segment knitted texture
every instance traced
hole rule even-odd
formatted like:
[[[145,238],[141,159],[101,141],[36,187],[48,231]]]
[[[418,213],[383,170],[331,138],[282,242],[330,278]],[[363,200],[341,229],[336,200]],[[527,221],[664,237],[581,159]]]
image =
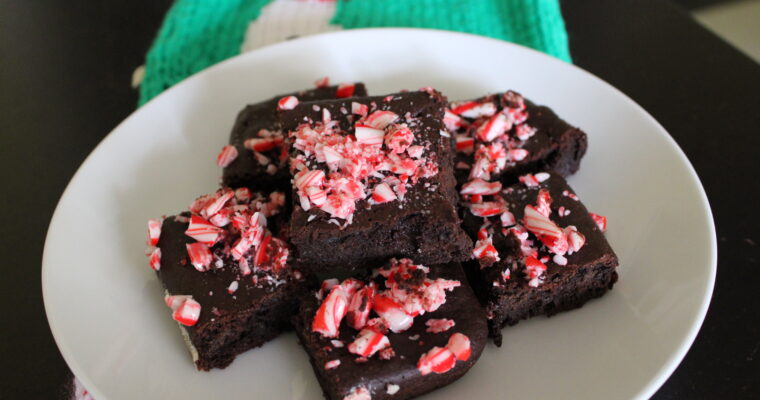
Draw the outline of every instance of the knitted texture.
[[[146,75],[140,87],[139,105],[143,104],[166,89],[187,77],[213,64],[239,54],[242,41],[249,22],[258,17],[261,9],[270,0],[177,0],[168,12],[153,44],[146,57]]]
[[[365,27],[411,27],[439,29],[471,33],[514,42],[549,54],[568,62],[571,62],[567,36],[558,0],[365,0],[339,1],[332,23],[341,25],[346,29]]]
[[[466,32],[518,43],[552,55],[566,61],[570,61],[567,36],[558,0],[338,0],[335,14],[330,22],[346,29],[369,27],[417,27]],[[209,66],[240,53],[248,24],[259,16],[261,9],[271,0],[177,0],[167,14],[154,42],[146,57],[146,73],[140,88],[140,105],[181,80]]]

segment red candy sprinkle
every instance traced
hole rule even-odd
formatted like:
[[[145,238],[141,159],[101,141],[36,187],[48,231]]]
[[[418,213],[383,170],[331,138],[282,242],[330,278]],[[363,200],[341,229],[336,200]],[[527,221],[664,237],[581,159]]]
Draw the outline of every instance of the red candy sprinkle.
[[[185,232],[187,236],[191,237],[201,243],[211,246],[217,242],[221,234],[222,230],[201,217],[192,214],[188,228]]]
[[[589,215],[594,221],[600,230],[601,232],[605,232],[607,228],[607,218],[601,215],[593,213],[590,212]]]
[[[432,372],[439,374],[445,373],[454,367],[456,362],[456,356],[447,348],[442,348],[437,346],[421,356],[417,364],[417,368],[423,376],[431,373]]]
[[[297,97],[293,96],[288,96],[281,98],[278,102],[278,109],[281,110],[290,110],[294,108],[298,105],[299,101]]]
[[[201,309],[201,305],[190,296],[166,296],[165,299],[166,304],[173,310],[172,318],[183,325],[192,326],[196,324],[199,318]]]
[[[345,98],[352,97],[354,93],[355,89],[355,85],[353,84],[340,84],[337,88],[336,93],[336,97],[339,98]]]
[[[148,224],[148,244],[151,246],[156,246],[158,243],[160,237],[163,220],[155,219],[149,219]]]
[[[223,147],[221,151],[217,157],[217,165],[220,167],[225,168],[235,160],[238,156],[238,152],[236,148],[232,145],[228,145]]]
[[[149,264],[152,269],[156,271],[160,271],[161,261],[161,249],[159,248],[154,248],[151,253],[151,254],[149,258]]]
[[[359,355],[359,356],[369,358],[378,351],[390,345],[389,339],[383,334],[372,329],[362,329],[357,337],[348,347],[349,352]]]
[[[461,333],[453,333],[450,338],[446,346],[447,350],[448,349],[454,354],[457,360],[464,361],[468,360],[471,354],[471,344],[469,338],[465,335]]]
[[[455,322],[452,320],[443,318],[445,319],[430,319],[425,322],[427,327],[426,332],[435,333],[439,333],[444,332],[455,326]]]
[[[329,77],[326,76],[319,79],[314,82],[315,87],[320,88],[326,87],[329,86]]]
[[[191,264],[195,267],[195,269],[201,272],[207,271],[213,259],[212,254],[208,246],[205,243],[198,242],[190,244],[186,244],[186,247]]]
[[[464,184],[461,189],[460,193],[464,195],[472,194],[481,195],[492,195],[498,193],[502,188],[501,182],[487,182],[481,179],[477,178]]]

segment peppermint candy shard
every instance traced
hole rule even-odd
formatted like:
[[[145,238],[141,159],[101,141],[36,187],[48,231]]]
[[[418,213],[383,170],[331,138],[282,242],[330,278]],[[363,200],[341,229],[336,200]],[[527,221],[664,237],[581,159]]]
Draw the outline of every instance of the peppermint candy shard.
[[[348,305],[346,317],[347,324],[354,329],[361,330],[367,324],[372,306],[372,300],[374,296],[374,289],[370,286],[365,286],[354,293],[350,298]]]
[[[277,106],[278,110],[291,110],[297,106],[299,102],[298,98],[294,96],[287,96],[280,99]]]
[[[551,253],[564,255],[568,248],[567,240],[562,229],[560,228],[552,221],[533,206],[527,204],[524,209],[524,224],[526,229],[535,235],[545,244]]]
[[[589,212],[589,215],[594,221],[601,232],[606,232],[607,226],[607,218],[604,216],[594,213]]]
[[[213,258],[212,254],[208,246],[204,243],[196,242],[197,243],[186,244],[187,252],[191,263],[199,272],[203,272],[208,270]]]
[[[331,360],[325,363],[324,368],[327,370],[334,369],[338,367],[341,363],[341,361],[337,359],[333,360]]]
[[[417,368],[423,376],[432,373],[442,374],[452,369],[455,365],[457,358],[448,348],[442,348],[437,346],[421,356],[417,364]]]
[[[151,253],[149,259],[149,264],[152,269],[156,271],[159,271],[161,266],[161,249],[159,248],[154,248]]]
[[[392,124],[400,118],[396,113],[390,111],[378,110],[367,116],[363,124],[373,128],[382,130]]]
[[[353,388],[346,396],[344,396],[342,400],[371,400],[371,393],[363,386]]]
[[[217,242],[221,234],[222,230],[200,216],[192,215],[190,221],[188,228],[185,232],[186,235],[201,243],[211,246]]]
[[[349,352],[356,354],[362,357],[369,358],[377,352],[389,346],[390,344],[389,339],[383,334],[372,329],[362,329],[359,333],[357,337],[348,347]]]
[[[151,246],[156,246],[160,238],[163,221],[162,219],[148,219],[148,244]]]
[[[354,93],[355,89],[355,85],[353,84],[341,84],[337,87],[336,94],[336,98],[345,98],[352,97]]]
[[[487,182],[481,179],[478,178],[471,180],[463,185],[460,193],[464,195],[470,195],[474,194],[483,195],[492,195],[498,193],[502,188],[501,182]]]
[[[347,311],[347,296],[339,286],[335,286],[331,290],[318,309],[312,323],[312,332],[320,333],[325,338],[336,338],[338,335],[340,324]]]
[[[490,142],[506,133],[511,127],[512,123],[504,114],[500,113],[493,116],[485,123],[478,128],[476,132],[476,135],[479,140],[483,142]]]
[[[444,319],[430,319],[425,322],[425,324],[427,327],[426,332],[433,333],[439,333],[444,332],[455,326],[455,322],[453,320],[442,318]]]
[[[408,329],[412,326],[414,317],[406,312],[400,304],[385,295],[378,294],[374,296],[372,308],[378,315],[389,329],[395,333],[399,333]]]
[[[375,203],[380,204],[392,201],[398,199],[395,193],[390,187],[387,183],[381,183],[376,185],[373,191],[372,195],[372,199]]]
[[[238,152],[235,146],[229,145],[225,145],[222,149],[217,158],[216,162],[219,167],[225,168],[231,164],[238,156]]]
[[[329,86],[329,78],[330,77],[326,76],[315,81],[314,84],[316,88],[321,88]]]
[[[469,204],[469,208],[472,214],[479,217],[488,217],[501,214],[506,211],[506,205],[502,202],[483,202],[481,203],[477,203]]]
[[[496,113],[497,109],[493,102],[480,103],[476,101],[468,101],[470,102],[460,103],[454,106],[451,110],[452,113],[466,118],[475,119],[482,117],[490,117]]]
[[[201,309],[201,305],[190,296],[177,295],[179,296],[165,296],[165,302],[173,311],[172,318],[179,323],[186,326],[192,326],[196,324],[199,318]]]
[[[471,344],[469,339],[466,335],[457,332],[451,335],[446,346],[455,356],[457,360],[464,361],[468,360],[471,354]]]
[[[386,132],[382,129],[375,128],[369,125],[357,124],[355,126],[355,135],[358,143],[359,143],[371,146],[379,146],[383,144],[385,133]]]

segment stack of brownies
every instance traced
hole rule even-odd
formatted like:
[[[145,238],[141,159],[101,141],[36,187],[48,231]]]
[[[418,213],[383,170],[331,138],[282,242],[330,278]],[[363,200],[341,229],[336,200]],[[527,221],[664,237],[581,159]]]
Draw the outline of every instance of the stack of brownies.
[[[617,258],[603,235],[607,220],[588,211],[562,177],[576,172],[587,147],[586,134],[562,120],[548,108],[533,104],[512,91],[463,102],[450,103],[432,87],[369,98],[362,83],[329,86],[326,78],[317,82],[317,89],[283,95],[243,109],[216,163],[224,169],[223,186],[215,193],[199,197],[181,214],[149,221],[150,263],[166,290],[165,301],[181,329],[198,370],[227,367],[239,353],[261,345],[289,328],[294,328],[327,399],[408,399],[441,387],[464,375],[476,363],[490,335],[499,346],[503,327],[536,315],[549,315],[577,307],[609,290],[616,281]]]

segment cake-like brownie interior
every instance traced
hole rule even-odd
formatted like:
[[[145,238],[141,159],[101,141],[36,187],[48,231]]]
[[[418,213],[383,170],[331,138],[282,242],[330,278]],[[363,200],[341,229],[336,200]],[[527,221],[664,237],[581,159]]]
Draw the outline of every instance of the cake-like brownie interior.
[[[584,132],[561,119],[548,107],[535,104],[513,91],[483,96],[475,100],[452,103],[446,114],[447,127],[453,132],[457,149],[455,174],[460,185],[472,178],[480,178],[486,180],[500,180],[506,184],[514,182],[518,176],[532,172],[553,171],[563,176],[567,176],[576,172],[587,149],[587,138]]]
[[[404,295],[414,292],[409,285],[434,285],[453,286],[450,282],[457,282],[458,286],[444,290],[446,301],[433,311],[416,316],[406,330],[401,331],[400,325],[409,324],[412,317],[403,311],[401,318],[386,310],[379,315],[376,310],[385,308],[377,301],[357,301],[352,297],[361,297],[362,293],[349,295],[347,313],[334,337],[325,337],[316,317],[326,306],[330,310],[332,296],[339,297],[333,291],[341,292],[340,285],[356,292],[356,286],[351,288],[348,280],[340,284],[335,281],[332,289],[323,287],[317,295],[313,293],[305,299],[294,323],[299,340],[306,351],[326,398],[331,399],[359,398],[364,399],[406,399],[418,396],[448,384],[464,375],[478,359],[487,341],[487,330],[485,317],[477,299],[468,285],[462,267],[457,263],[430,266],[428,274],[420,270],[411,273],[406,282],[395,281],[395,290],[405,286]],[[376,296],[390,296],[387,289],[394,278],[383,279],[383,275],[378,275],[367,285],[362,286],[363,290],[376,283],[372,288]],[[452,337],[467,338],[469,348],[463,355],[456,352]],[[441,360],[434,360],[432,364],[424,365],[423,355],[441,351]],[[416,302],[410,294],[405,303],[395,297],[398,307],[408,310]],[[363,328],[354,329],[357,320],[363,318],[352,303],[365,310]],[[460,356],[456,360],[444,349],[449,349]],[[421,302],[417,307],[430,307],[429,303]],[[385,331],[372,331],[379,325]],[[400,260],[400,265],[410,260]],[[391,269],[396,261],[392,260]]]
[[[191,207],[191,211],[168,217],[159,223],[160,229],[152,235],[156,246],[151,257],[151,264],[166,291],[166,302],[173,310],[173,316],[180,326],[197,368],[203,370],[226,367],[234,360],[235,356],[249,349],[260,346],[291,326],[290,319],[298,307],[297,296],[309,287],[309,280],[299,271],[288,264],[288,252],[286,243],[272,235],[282,224],[279,213],[284,204],[284,195],[275,192],[267,198],[243,189],[220,189],[217,193],[199,198]]]
[[[603,295],[617,280],[618,259],[601,230],[606,228],[606,219],[588,211],[562,177],[558,174],[539,173],[521,178],[524,182],[510,186],[493,194],[473,199],[473,195],[464,195],[464,228],[477,241],[474,252],[477,260],[466,264],[466,271],[476,292],[486,309],[490,332],[497,344],[501,344],[501,328],[537,315],[550,316],[562,311],[580,307],[588,300]]]
[[[230,134],[229,144],[235,148],[238,156],[223,169],[223,184],[231,188],[246,187],[256,190],[289,190],[290,174],[287,165],[287,147],[284,143],[277,114],[278,102],[284,97],[295,96],[300,102],[343,97],[355,97],[366,96],[366,89],[364,83],[356,83],[351,85],[341,85],[327,86],[280,95],[256,104],[248,105],[240,111]]]
[[[433,89],[374,97],[301,103],[292,110],[282,112],[283,129],[288,132],[291,149],[291,168],[294,178],[293,211],[290,226],[290,238],[295,247],[299,261],[318,271],[336,266],[355,267],[386,261],[389,257],[409,257],[420,263],[431,264],[470,259],[471,241],[461,229],[455,206],[458,197],[452,170],[453,159],[450,138],[442,123],[445,99]]]

